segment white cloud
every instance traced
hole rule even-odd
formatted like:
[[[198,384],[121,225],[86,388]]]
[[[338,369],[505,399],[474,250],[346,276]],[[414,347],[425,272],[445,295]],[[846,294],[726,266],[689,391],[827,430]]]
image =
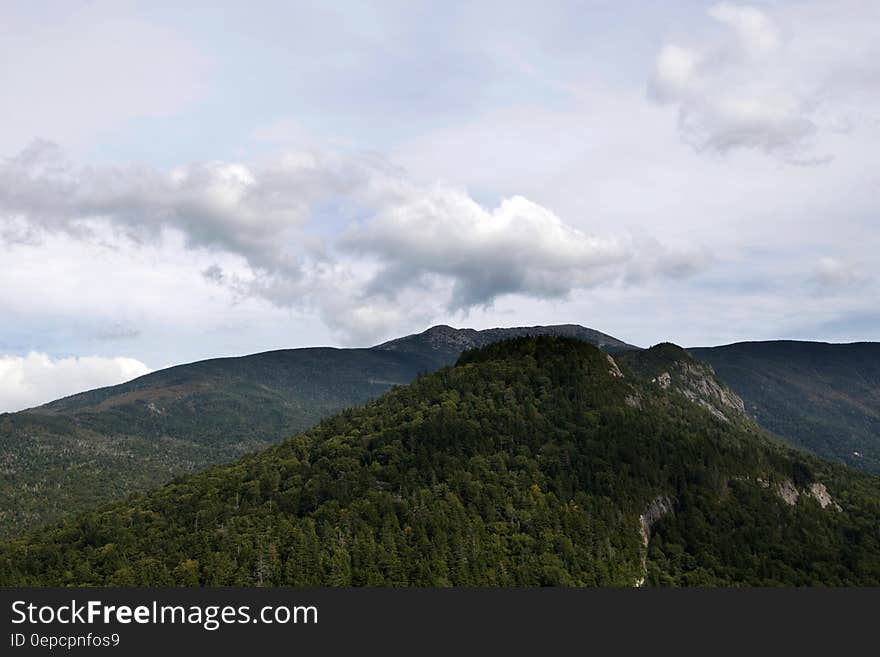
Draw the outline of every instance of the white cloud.
[[[725,24],[732,29],[741,43],[743,50],[748,54],[755,56],[765,53],[770,53],[781,47],[781,35],[775,23],[766,13],[753,7],[737,5],[729,2],[723,2],[710,8],[708,12],[710,16],[721,23]]]
[[[826,164],[834,155],[822,148],[823,136],[852,128],[861,121],[877,119],[866,113],[864,99],[880,97],[880,4],[850,0],[838,3],[809,2],[771,12],[727,2],[713,6],[707,14],[725,30],[720,38],[696,41],[688,45],[668,44],[660,50],[649,86],[650,96],[657,102],[677,108],[681,135],[685,141],[700,151],[726,152],[740,147],[761,150],[791,164]]]
[[[307,157],[286,158],[257,173],[240,163],[204,162],[178,167],[167,173],[147,167],[77,167],[65,159],[57,146],[49,142],[35,141],[24,151],[0,165],[0,209],[8,237],[15,228],[41,229],[79,235],[88,233],[88,220],[105,219],[140,241],[153,238],[166,228],[180,229],[193,247],[216,247],[243,255],[256,267],[297,271],[297,261],[283,248],[307,218],[309,204],[319,194],[330,191],[338,174],[347,184],[351,174],[335,172],[332,166]]]
[[[73,357],[55,359],[43,353],[32,352],[25,356],[0,356],[0,412],[11,412],[31,407],[82,391],[121,383],[151,372],[145,364],[133,358]]]
[[[451,282],[451,292],[447,302],[449,310],[458,311],[492,304],[500,295],[517,294],[539,298],[563,297],[573,290],[617,282],[638,270],[636,278],[685,275],[701,268],[706,264],[702,257],[684,253],[671,261],[657,242],[638,244],[626,238],[591,236],[566,224],[551,211],[521,196],[505,199],[494,210],[487,210],[461,190],[441,186],[412,196],[408,201],[382,211],[364,225],[354,224],[343,237],[342,245],[356,253],[369,255],[378,259],[380,268],[367,287],[368,294],[394,297],[401,289],[427,283],[426,278],[436,276]]]
[[[418,303],[425,318],[493,304],[500,295],[522,295],[539,298],[563,297],[573,290],[623,282],[635,285],[647,279],[686,276],[708,265],[705,253],[671,252],[654,240],[592,235],[569,225],[551,211],[518,195],[504,200],[493,210],[485,209],[462,190],[443,185],[419,186],[381,158],[312,151],[290,153],[261,163],[204,162],[178,167],[167,173],[147,167],[85,167],[72,165],[51,142],[38,142],[0,165],[0,235],[7,243],[38,244],[49,234],[94,244],[122,238],[132,244],[159,244],[173,232],[194,252],[235,255],[235,262],[199,264],[206,283],[231,288],[239,298],[263,298],[277,305],[315,312],[352,340],[381,335],[404,316],[412,316],[409,303]],[[429,291],[429,302],[406,299],[414,291]]]

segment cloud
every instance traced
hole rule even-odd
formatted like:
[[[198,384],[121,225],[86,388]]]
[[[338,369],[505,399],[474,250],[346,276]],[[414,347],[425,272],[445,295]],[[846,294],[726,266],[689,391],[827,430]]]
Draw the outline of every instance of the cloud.
[[[0,356],[0,412],[11,412],[28,408],[85,390],[122,383],[152,371],[144,364],[134,358],[75,357],[55,359],[43,353],[32,352],[25,356]]]
[[[813,274],[809,280],[819,293],[827,293],[836,290],[860,285],[867,280],[854,265],[844,262],[837,258],[829,257],[820,257],[817,262]]]
[[[341,240],[342,247],[355,253],[373,256],[380,264],[380,268],[367,285],[365,293],[372,296],[394,297],[401,289],[428,285],[432,277],[438,277],[452,284],[446,307],[451,311],[466,311],[472,307],[491,305],[500,295],[518,294],[542,299],[563,297],[571,291],[619,281],[639,269],[641,276],[673,276],[688,273],[688,264],[682,261],[672,262],[663,254],[649,252],[663,249],[654,241],[647,250],[625,238],[591,236],[566,224],[551,211],[520,196],[504,199],[494,210],[487,210],[461,190],[440,186],[383,211],[366,223],[352,225]],[[692,263],[695,269],[702,268],[696,258]]]
[[[295,276],[299,273],[298,249],[311,246],[300,230],[309,219],[314,206],[331,198],[358,193],[359,188],[367,197],[387,173],[381,170],[381,164],[366,158],[341,158],[310,152],[292,153],[260,166],[216,161],[192,163],[166,172],[143,166],[113,167],[78,167],[66,159],[57,144],[37,139],[27,149],[0,164],[0,221],[7,240],[35,240],[34,230],[61,231],[78,238],[90,234],[89,221],[105,220],[137,241],[153,240],[166,228],[180,230],[192,248],[214,248],[242,255],[253,268]]]
[[[781,34],[774,21],[764,12],[749,6],[742,6],[727,2],[722,2],[709,9],[707,14],[717,21],[729,27],[735,34],[745,52],[753,56],[776,51],[781,45]]]
[[[106,245],[106,250],[128,252],[139,245],[147,252],[157,246],[160,251],[182,242],[185,248],[201,255],[193,264],[206,282],[230,289],[239,299],[262,298],[277,306],[334,315],[345,303],[335,301],[343,293],[346,300],[358,296],[357,281],[347,263],[339,263],[332,247],[336,235],[352,213],[370,214],[399,196],[400,172],[381,159],[371,155],[339,156],[331,152],[301,151],[250,164],[217,161],[192,163],[165,171],[143,166],[80,167],[68,160],[57,145],[39,139],[17,155],[0,162],[0,245],[23,247],[18,252],[30,252],[51,237],[55,245],[59,236],[74,245]],[[353,324],[372,312],[350,310],[340,314]],[[136,280],[129,281],[143,298],[153,299],[155,293]],[[46,279],[55,268],[49,261],[41,266]],[[200,257],[214,252],[216,261],[205,265]],[[362,327],[352,327],[352,335],[363,335]],[[22,305],[22,295],[16,294],[14,304]],[[108,254],[99,249],[98,257],[107,259]],[[30,278],[38,278],[39,272],[29,271]],[[113,277],[113,288],[122,278]]]
[[[790,164],[820,164],[829,162],[834,155],[820,148],[823,136],[850,130],[861,121],[877,119],[866,115],[864,99],[880,97],[880,40],[870,27],[880,20],[878,4],[854,0],[838,3],[811,2],[771,12],[723,1],[709,9],[708,14],[721,28],[721,37],[687,45],[667,44],[659,52],[649,84],[649,95],[655,102],[677,108],[681,137],[697,150],[723,153],[740,148],[760,150]]]
[[[503,199],[493,210],[481,206],[463,190],[442,184],[427,187],[414,183],[400,170],[376,156],[313,151],[289,153],[260,163],[201,162],[180,166],[166,172],[146,167],[82,167],[70,163],[55,144],[37,140],[28,149],[0,164],[0,232],[9,243],[38,244],[41,234],[59,234],[88,243],[107,239],[105,225],[133,244],[159,244],[171,230],[193,251],[232,254],[245,266],[215,263],[199,269],[206,282],[233,290],[239,298],[262,298],[278,306],[313,310],[352,338],[375,334],[409,312],[410,303],[420,303],[424,317],[490,306],[502,295],[520,295],[542,299],[563,298],[573,290],[618,283],[637,284],[649,279],[686,277],[708,266],[706,253],[672,252],[653,239],[591,235],[568,224],[547,208],[518,195]],[[432,302],[406,298],[417,291]]]

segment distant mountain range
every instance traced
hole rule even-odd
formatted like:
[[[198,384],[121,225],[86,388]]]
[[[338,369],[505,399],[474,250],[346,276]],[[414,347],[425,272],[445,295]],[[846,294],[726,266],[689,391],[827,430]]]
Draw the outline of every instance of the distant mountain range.
[[[594,345],[647,376],[676,387],[705,406],[715,392],[693,388],[693,371],[653,371],[667,361],[650,359],[664,349],[645,351],[596,330],[574,325],[473,330],[439,326],[366,349],[307,348],[267,352],[244,357],[215,359],[163,369],[121,385],[81,393],[23,412],[0,415],[0,535],[18,528],[53,522],[71,513],[162,484],[176,477],[259,450],[313,426],[324,417],[364,403],[427,372],[455,363],[462,352],[512,338],[545,335],[575,338]],[[736,395],[748,415],[793,444],[867,471],[880,472],[880,377],[880,345],[825,345],[817,343],[751,343],[689,351],[711,366]],[[730,415],[732,408],[720,399],[709,405],[722,415]]]
[[[465,350],[483,347],[498,341],[522,337],[530,337],[546,335],[575,338],[596,346],[608,353],[616,353],[639,348],[611,336],[583,326],[569,324],[564,325],[500,328],[482,330],[468,329],[458,329],[445,325],[434,326],[421,333],[403,337],[378,345],[372,349],[377,350],[414,354],[433,361],[436,367],[453,364]]]
[[[612,356],[578,339],[543,336],[508,340],[465,352],[456,363],[390,392],[374,402],[327,418],[313,429],[231,464],[214,466],[157,489],[0,542],[0,585],[235,586],[537,586],[803,586],[880,585],[880,479],[787,447],[765,433],[745,414],[742,400],[689,353],[669,343]]]
[[[712,366],[720,379],[732,387],[745,401],[747,410],[763,427],[816,454],[869,472],[880,473],[880,343],[835,344],[789,341],[748,342],[713,348],[690,348],[690,353]]]

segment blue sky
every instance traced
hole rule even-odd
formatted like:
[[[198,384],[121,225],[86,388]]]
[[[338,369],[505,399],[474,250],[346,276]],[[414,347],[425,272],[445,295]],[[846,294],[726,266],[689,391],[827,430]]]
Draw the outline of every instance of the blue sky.
[[[574,322],[644,345],[666,340],[694,346],[754,339],[791,338],[837,341],[876,340],[880,108],[880,8],[875,2],[801,0],[788,2],[310,3],[6,2],[0,10],[0,259],[0,410],[11,410],[183,361],[305,345],[365,346],[438,323],[484,327]]]

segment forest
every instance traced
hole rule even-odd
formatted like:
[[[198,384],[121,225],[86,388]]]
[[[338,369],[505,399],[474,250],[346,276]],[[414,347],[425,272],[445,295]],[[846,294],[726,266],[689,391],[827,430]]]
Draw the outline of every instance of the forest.
[[[666,389],[623,358],[618,365],[590,343],[559,337],[532,337],[506,341],[463,353],[456,365],[428,374],[373,401],[325,419],[313,429],[228,465],[215,466],[50,527],[25,532],[0,544],[0,585],[224,586],[631,586],[643,579],[648,586],[759,585],[880,585],[880,486],[877,479],[793,450],[745,419],[725,420],[674,388]],[[651,526],[647,548],[640,530],[640,516],[661,495],[673,508]],[[664,346],[642,357],[654,369],[688,356],[681,349]],[[805,492],[817,481],[827,488],[835,503],[825,507]],[[803,493],[789,505],[777,491],[786,484]]]

